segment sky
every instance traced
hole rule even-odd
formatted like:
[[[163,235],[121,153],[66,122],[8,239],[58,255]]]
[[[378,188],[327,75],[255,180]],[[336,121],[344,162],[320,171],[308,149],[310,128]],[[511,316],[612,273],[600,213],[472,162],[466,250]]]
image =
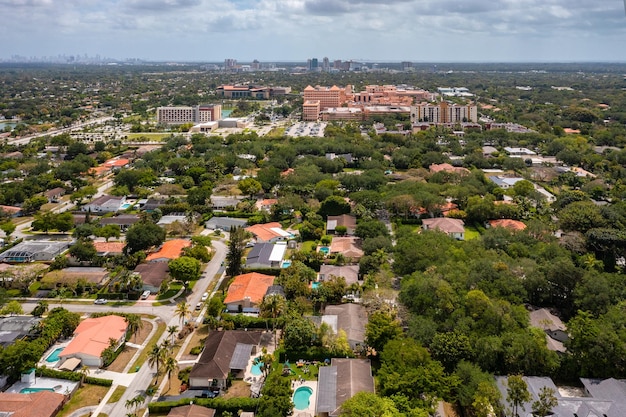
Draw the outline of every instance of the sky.
[[[262,62],[303,61],[312,57],[349,60],[436,62],[541,62],[626,61],[626,1],[622,0],[61,0],[0,0],[0,60],[13,56],[98,55],[119,59],[134,58],[157,61],[223,62],[227,57],[246,63],[256,59]]]

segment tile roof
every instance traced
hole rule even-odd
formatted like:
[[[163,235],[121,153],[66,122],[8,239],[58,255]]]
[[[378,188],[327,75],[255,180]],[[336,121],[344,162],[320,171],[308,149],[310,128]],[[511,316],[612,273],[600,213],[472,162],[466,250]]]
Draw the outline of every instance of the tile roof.
[[[107,253],[109,254],[122,253],[124,248],[125,244],[124,242],[110,242],[94,241],[93,244],[98,253]]]
[[[211,408],[206,408],[206,407],[193,404],[190,405],[180,406],[172,408],[166,417],[214,417],[216,410]]]
[[[340,412],[340,408],[343,403],[359,392],[375,392],[374,381],[371,372],[371,364],[369,360],[365,359],[351,359],[333,358],[329,367],[320,367],[319,372],[318,389],[316,405],[316,413],[328,413],[329,416],[338,416]]]
[[[527,227],[526,226],[523,222],[515,220],[509,219],[499,219],[495,220],[490,220],[489,223],[491,227],[502,227],[513,230],[523,230]]]
[[[0,411],[5,412],[12,417],[50,417],[55,416],[67,398],[62,394],[56,393],[49,391],[41,391],[34,393],[27,394],[15,393],[0,393]]]
[[[346,265],[340,266],[323,264],[321,265],[319,275],[324,277],[324,280],[329,280],[331,276],[342,277],[345,279],[348,286],[354,283],[358,282],[359,265]]]
[[[236,276],[233,281],[229,286],[227,295],[223,303],[226,304],[245,300],[244,299],[249,298],[251,303],[260,304],[269,287],[273,285],[275,277],[254,272]]]
[[[344,215],[332,216],[328,216],[327,221],[327,230],[335,230],[339,226],[345,226],[349,230],[354,230],[356,227],[356,217],[348,214],[342,214]]]
[[[155,262],[151,263],[144,263],[137,266],[134,270],[134,272],[140,275],[143,283],[155,287],[160,287],[161,284],[166,278],[168,270],[168,264],[165,262]]]
[[[83,320],[74,331],[74,338],[58,356],[65,357],[77,354],[86,354],[96,357],[100,357],[102,353],[109,345],[109,339],[119,340],[126,333],[127,327],[127,323],[123,317],[115,315],[103,316],[105,317],[91,318]]]
[[[424,219],[422,222],[426,230],[436,229],[441,231],[445,233],[464,233],[464,223],[461,219],[443,218],[430,218],[428,219]]]
[[[359,304],[347,303],[349,304],[333,305],[327,306],[323,315],[337,315],[337,325],[338,329],[344,330],[349,340],[355,342],[361,343],[365,341],[365,327],[367,323],[367,313],[364,307]]]
[[[247,227],[245,230],[251,233],[259,240],[264,241],[268,241],[272,239],[281,238],[285,238],[291,236],[291,234],[283,230],[281,224],[278,222],[271,222],[273,223],[260,224],[256,224],[252,226]]]
[[[168,260],[176,259],[180,257],[183,249],[187,247],[191,246],[191,241],[184,239],[175,239],[164,242],[162,246],[158,251],[151,254],[147,256],[146,260],[150,261],[162,259],[170,259]]]
[[[333,237],[330,247],[330,253],[342,253],[345,257],[358,258],[362,257],[364,252],[357,246],[358,238],[354,237]]]
[[[102,166],[115,167],[122,167],[129,164],[131,160],[125,159],[114,159],[106,161],[102,165]]]
[[[64,269],[49,272],[44,276],[43,280],[47,282],[66,283],[71,283],[76,282],[81,278],[93,284],[100,284],[109,276],[109,272],[105,268],[97,267],[69,267]]]

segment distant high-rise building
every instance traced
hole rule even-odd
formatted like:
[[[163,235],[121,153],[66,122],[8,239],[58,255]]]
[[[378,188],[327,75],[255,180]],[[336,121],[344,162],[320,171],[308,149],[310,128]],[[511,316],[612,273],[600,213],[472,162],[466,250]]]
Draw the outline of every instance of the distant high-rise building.
[[[404,61],[400,64],[402,65],[402,70],[405,71],[411,71],[413,68],[413,63],[408,61]]]
[[[438,104],[420,104],[415,106],[411,106],[410,118],[412,123],[424,122],[433,123],[451,123],[472,122],[476,123],[478,119],[477,114],[477,105],[467,105],[449,104],[446,100]]]
[[[236,67],[237,65],[237,60],[235,59],[225,59],[225,69],[232,69]]]
[[[323,60],[322,69],[325,73],[326,72],[330,71],[330,65],[328,57],[324,57]]]
[[[308,59],[309,66],[309,70],[312,71],[317,71],[318,69],[318,60],[317,58],[313,58],[309,60]]]
[[[259,61],[255,59],[252,63],[251,65],[251,69],[254,70],[258,70],[262,67],[261,66]]]

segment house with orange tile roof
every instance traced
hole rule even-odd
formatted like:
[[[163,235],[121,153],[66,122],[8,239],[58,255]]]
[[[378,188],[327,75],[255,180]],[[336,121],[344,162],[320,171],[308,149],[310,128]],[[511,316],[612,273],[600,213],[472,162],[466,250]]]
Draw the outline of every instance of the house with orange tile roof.
[[[151,262],[168,262],[171,260],[179,258],[182,254],[183,249],[192,245],[191,241],[184,239],[174,239],[164,242],[163,244],[157,251],[152,253],[147,256],[146,261]]]
[[[125,244],[124,242],[110,242],[94,241],[93,244],[97,252],[97,256],[109,256],[118,255],[122,254]]]
[[[515,220],[509,219],[498,219],[496,220],[491,220],[488,222],[490,227],[503,227],[512,230],[516,230],[518,231],[523,230],[527,227],[523,222]]]
[[[351,236],[344,237],[333,237],[330,247],[330,254],[342,254],[345,258],[350,260],[353,262],[358,262],[362,256],[363,257],[364,253],[359,244],[359,238]]]
[[[236,276],[230,285],[224,302],[229,312],[258,313],[260,305],[269,287],[273,285],[275,277],[254,272]]]
[[[80,359],[83,365],[95,367],[99,367],[103,365],[102,356],[102,352],[110,346],[110,340],[115,340],[115,349],[119,348],[123,343],[125,339],[127,328],[127,323],[123,317],[115,315],[103,316],[105,317],[91,318],[83,320],[74,331],[74,337],[72,340],[59,355],[60,359],[76,358]]]
[[[279,201],[276,199],[262,199],[256,201],[255,206],[258,209],[256,210],[270,212],[273,205],[274,205]]]
[[[52,417],[56,416],[66,401],[67,397],[62,394],[46,390],[27,394],[17,393],[10,393],[4,392],[0,393],[0,410],[2,415],[6,415],[12,417]]]
[[[293,238],[295,236],[293,234],[283,230],[281,224],[278,222],[273,222],[269,223],[263,224],[258,224],[251,226],[247,227],[245,230],[251,233],[255,238],[257,243],[275,243],[275,242],[288,240]]]

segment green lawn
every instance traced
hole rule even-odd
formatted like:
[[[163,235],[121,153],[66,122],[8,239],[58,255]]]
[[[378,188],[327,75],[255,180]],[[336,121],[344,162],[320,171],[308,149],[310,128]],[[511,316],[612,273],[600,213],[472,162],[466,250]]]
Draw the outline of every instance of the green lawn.
[[[157,300],[164,300],[168,299],[172,297],[178,293],[182,287],[182,283],[176,282],[170,284],[167,291],[165,293],[157,295]]]
[[[467,226],[469,227],[465,227],[465,241],[470,240],[478,238],[480,235],[480,234],[477,229],[471,226]]]
[[[301,247],[301,251],[304,252],[314,252],[315,250],[317,245],[316,241],[306,241],[302,243]]]
[[[129,141],[133,141],[143,137],[150,141],[161,141],[166,138],[167,138],[173,134],[171,133],[167,133],[161,132],[159,133],[128,133],[126,136]]]

